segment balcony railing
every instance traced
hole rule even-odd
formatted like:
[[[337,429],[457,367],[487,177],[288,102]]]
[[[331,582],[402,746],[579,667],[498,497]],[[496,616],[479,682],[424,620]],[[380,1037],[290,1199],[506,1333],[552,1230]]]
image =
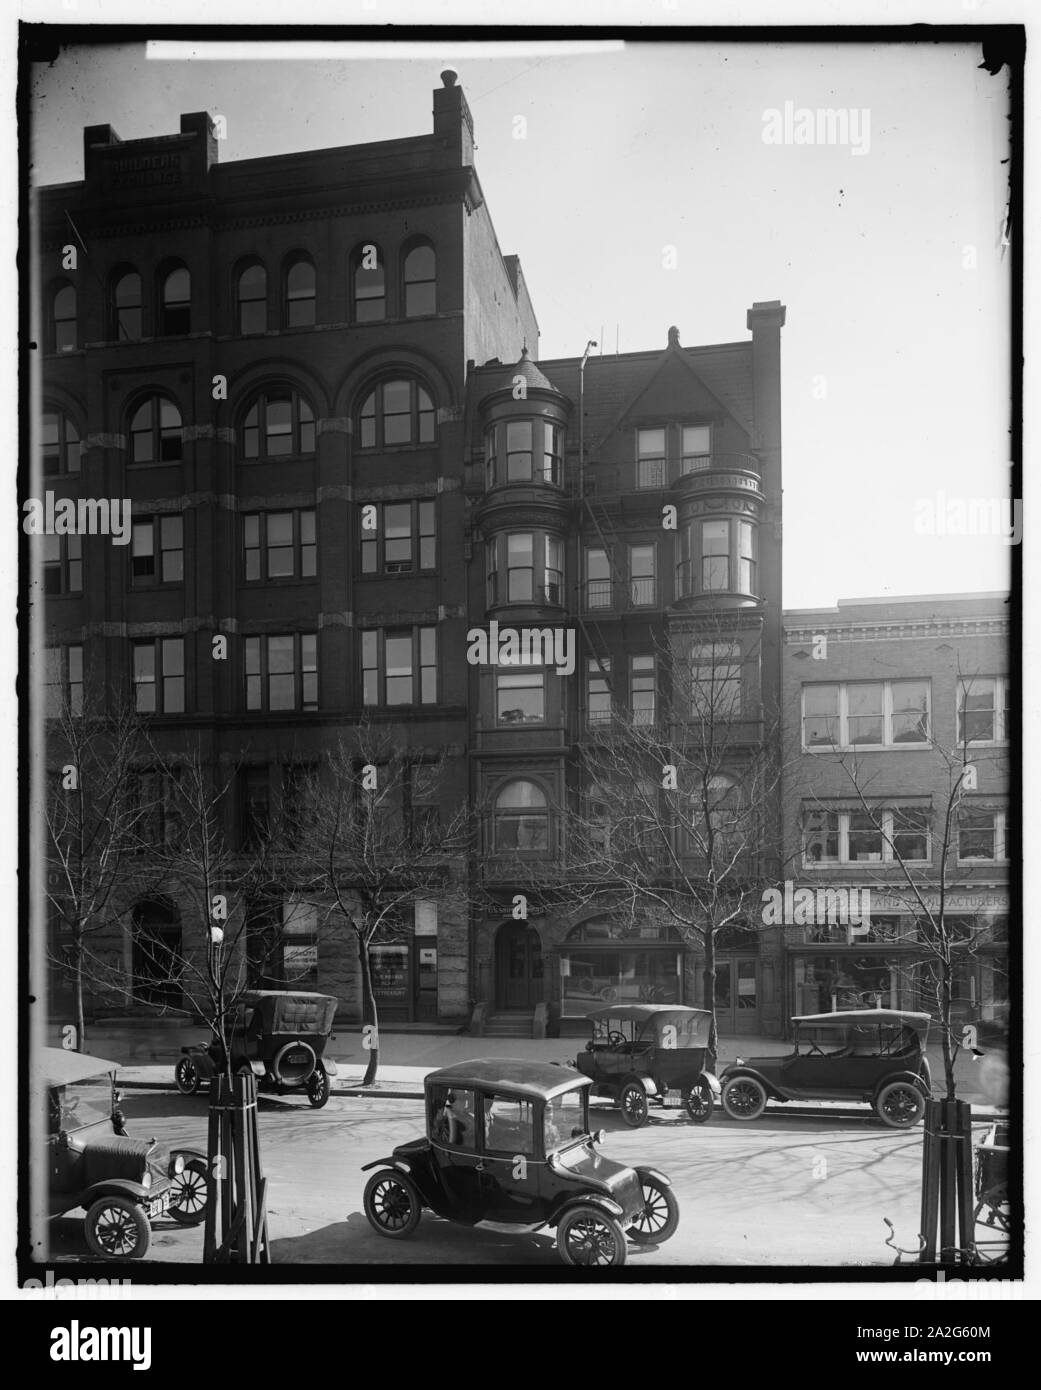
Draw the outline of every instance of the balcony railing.
[[[589,612],[625,612],[641,609],[653,609],[661,606],[660,585],[657,577],[641,577],[627,580],[602,579],[588,580],[583,587],[583,610]]]

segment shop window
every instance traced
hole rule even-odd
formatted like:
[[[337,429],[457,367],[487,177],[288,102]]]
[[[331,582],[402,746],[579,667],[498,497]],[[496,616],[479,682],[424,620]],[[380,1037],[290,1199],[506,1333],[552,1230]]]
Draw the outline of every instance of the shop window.
[[[287,986],[298,988],[314,987],[317,983],[319,945],[318,936],[318,910],[315,904],[296,897],[288,897],[282,901],[282,959],[283,977]]]

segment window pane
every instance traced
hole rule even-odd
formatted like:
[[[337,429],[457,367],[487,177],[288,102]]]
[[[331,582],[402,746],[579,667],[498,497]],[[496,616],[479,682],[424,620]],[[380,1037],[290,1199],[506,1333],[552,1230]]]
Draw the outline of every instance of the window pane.
[[[700,426],[684,426],[682,434],[682,451],[684,456],[708,455],[710,447],[710,426],[698,425]]]
[[[850,744],[881,744],[883,740],[883,683],[857,683],[847,686],[848,714],[848,740]]]
[[[925,681],[894,681],[892,685],[892,743],[919,742],[928,741],[928,701],[929,683]]]
[[[665,429],[641,429],[637,431],[638,457],[642,458],[653,457],[663,457],[665,453]]]
[[[411,634],[398,636],[388,635],[385,642],[385,653],[386,671],[388,676],[410,675],[412,668],[412,641]]]
[[[162,652],[163,672],[164,676],[184,675],[184,643],[182,638],[162,639]]]
[[[883,833],[873,825],[871,816],[865,813],[851,813],[849,831],[849,862],[879,861],[882,857],[883,847]]]
[[[256,675],[260,673],[260,637],[247,637],[245,643],[245,669],[247,674]]]
[[[268,637],[268,669],[271,674],[292,672],[294,668],[294,638],[290,635]]]

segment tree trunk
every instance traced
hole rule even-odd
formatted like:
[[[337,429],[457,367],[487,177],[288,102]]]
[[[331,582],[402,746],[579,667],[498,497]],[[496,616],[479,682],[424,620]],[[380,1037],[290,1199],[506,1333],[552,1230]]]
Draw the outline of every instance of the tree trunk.
[[[715,947],[715,934],[710,923],[704,930],[703,1002],[704,1006],[711,1013],[708,1042],[709,1062],[711,1069],[715,1070],[718,1048],[718,1038],[715,1007],[716,958]]]
[[[363,1037],[370,1041],[368,1061],[362,1084],[369,1085],[375,1081],[379,1062],[378,1024],[376,1003],[372,983],[371,968],[367,941],[363,932],[358,932],[358,948],[361,979]],[[371,1025],[372,1033],[365,1033],[365,1025]]]
[[[946,1099],[953,1102],[956,1098],[956,1082],[954,1072],[954,1059],[951,1034],[952,1023],[951,1016],[952,995],[950,966],[944,961],[941,965],[940,996],[941,1042],[945,1077]]]
[[[76,1051],[83,1051],[85,1043],[83,962],[83,942],[82,935],[78,935],[75,941],[74,954],[74,997],[76,1040]]]

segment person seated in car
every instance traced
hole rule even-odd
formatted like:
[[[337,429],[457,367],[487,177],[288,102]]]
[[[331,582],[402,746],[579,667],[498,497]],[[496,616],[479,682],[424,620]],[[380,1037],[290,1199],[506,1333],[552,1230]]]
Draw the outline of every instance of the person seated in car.
[[[436,1117],[434,1131],[435,1137],[451,1144],[473,1146],[473,1116],[469,1113],[465,1097],[449,1091],[445,1098],[443,1106]]]

